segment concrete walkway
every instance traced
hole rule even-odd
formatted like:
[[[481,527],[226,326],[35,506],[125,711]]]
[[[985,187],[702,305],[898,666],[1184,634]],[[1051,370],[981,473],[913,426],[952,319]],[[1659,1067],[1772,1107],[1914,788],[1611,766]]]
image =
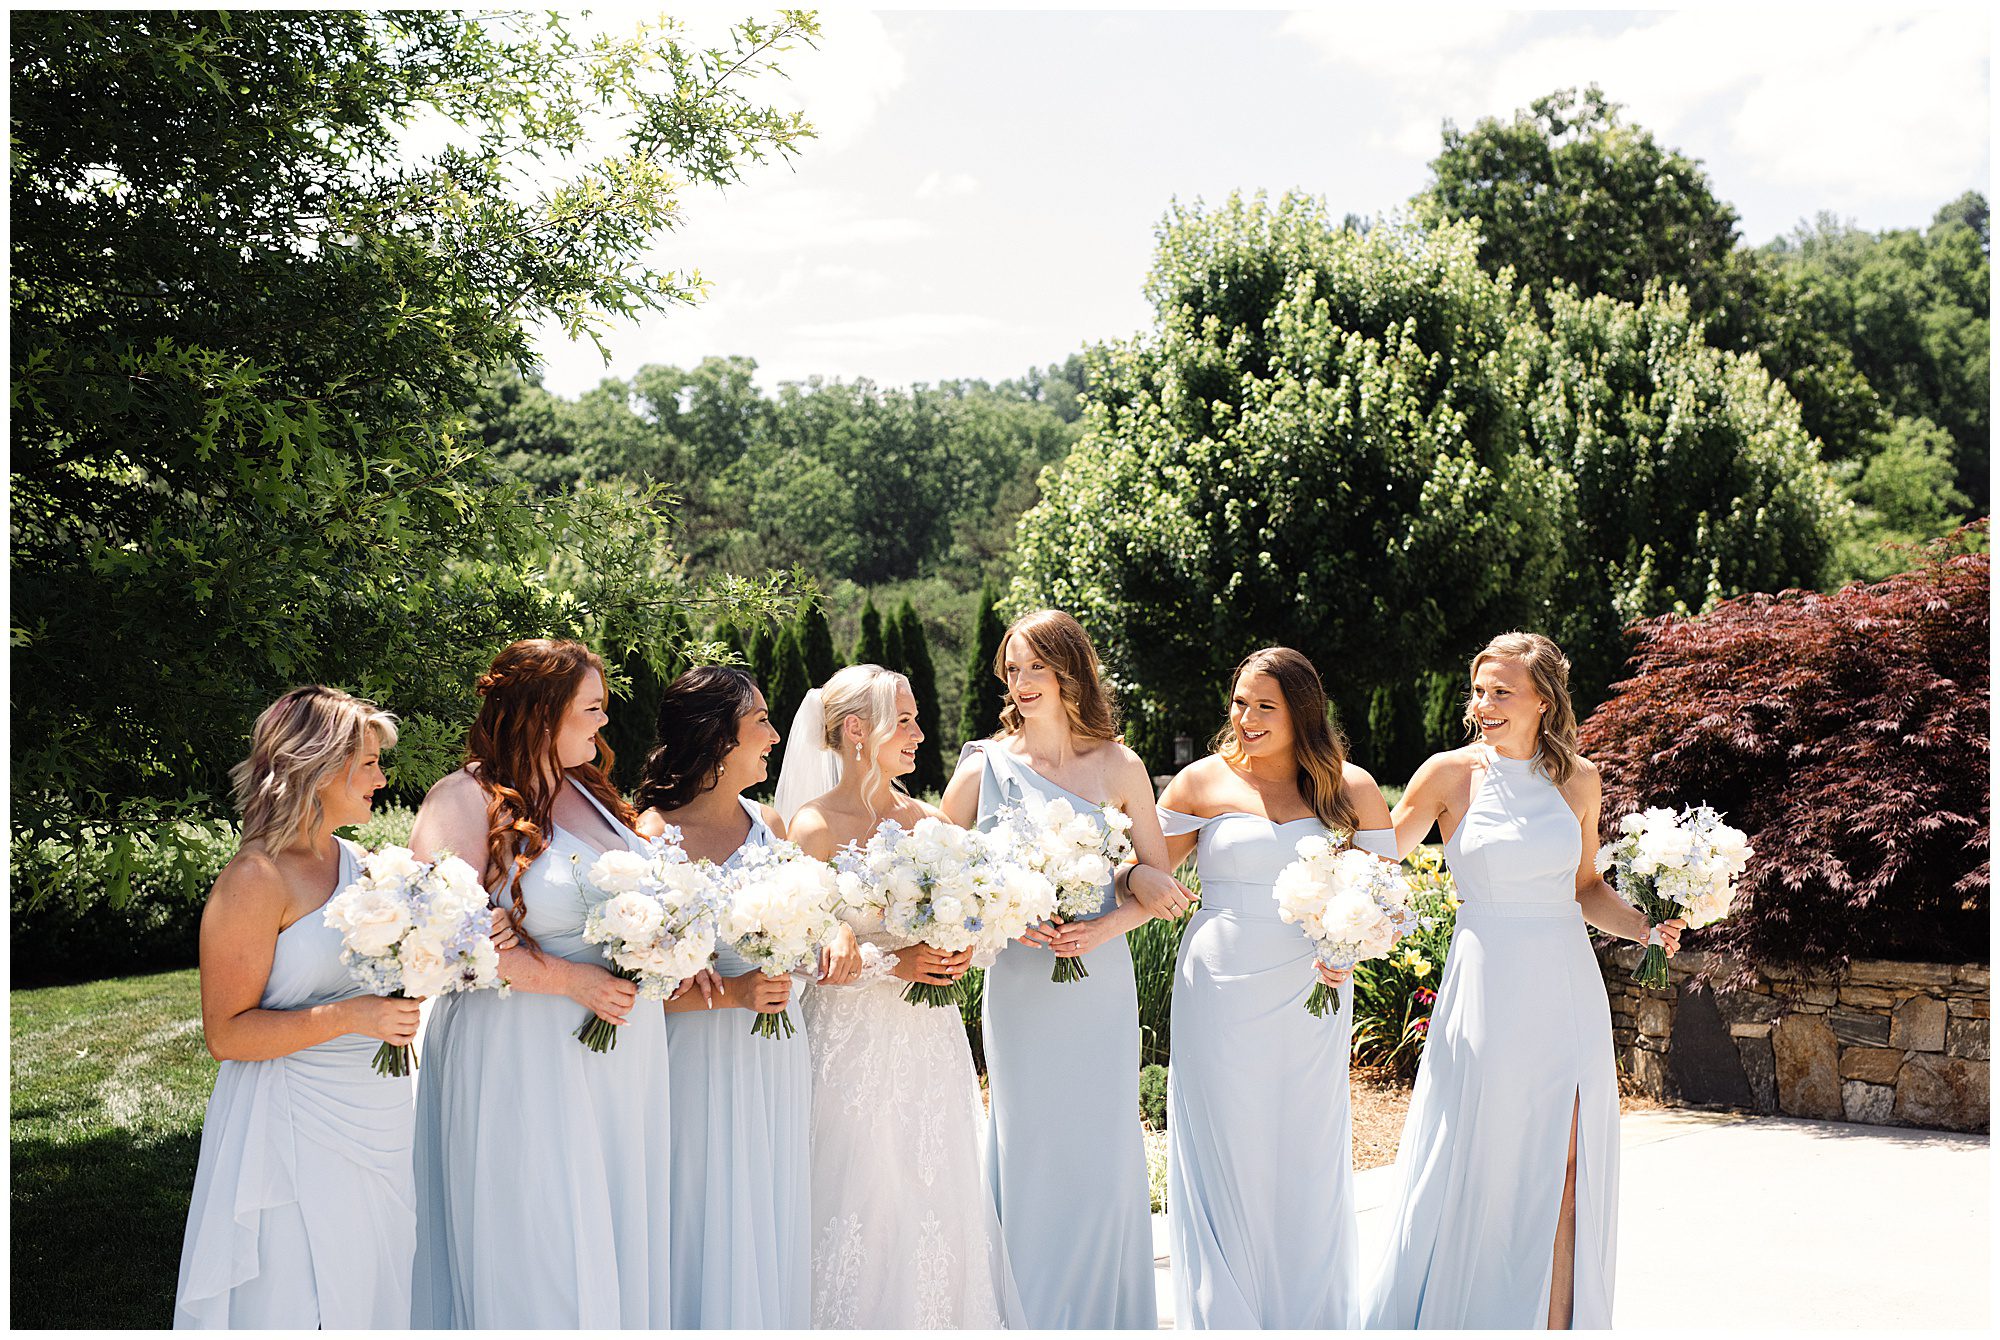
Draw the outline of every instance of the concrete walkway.
[[[1623,1116],[1618,1271],[1613,1325],[1623,1328],[1722,1329],[1986,1329],[1992,1320],[1989,1146],[1988,1137],[1721,1113],[1664,1110]],[[1363,1274],[1371,1273],[1387,1232],[1388,1204],[1395,1191],[1392,1167],[1381,1167],[1356,1174]],[[1164,1216],[1153,1217],[1162,1327],[1171,1326],[1173,1301]]]

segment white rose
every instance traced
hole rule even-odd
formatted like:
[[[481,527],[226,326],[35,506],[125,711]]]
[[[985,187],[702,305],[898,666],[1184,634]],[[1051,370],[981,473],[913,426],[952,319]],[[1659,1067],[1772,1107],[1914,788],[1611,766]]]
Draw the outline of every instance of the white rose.
[[[366,858],[365,867],[371,880],[387,883],[402,883],[414,877],[424,869],[424,864],[416,859],[412,851],[406,847],[393,845],[385,847]]]
[[[604,904],[599,911],[600,921],[605,931],[619,941],[630,944],[641,944],[651,941],[664,925],[664,910],[656,899],[636,892],[619,893]]]
[[[603,854],[591,866],[588,877],[595,887],[606,893],[629,893],[637,890],[645,880],[650,863],[638,853],[628,850],[617,850]]]
[[[344,894],[328,903],[325,921],[342,934],[344,945],[360,955],[371,958],[384,956],[410,928],[412,923],[406,903],[398,895],[365,888]]]
[[[404,990],[407,995],[428,997],[440,994],[457,976],[456,966],[444,953],[441,946],[419,935],[404,943],[398,957],[402,973]]]

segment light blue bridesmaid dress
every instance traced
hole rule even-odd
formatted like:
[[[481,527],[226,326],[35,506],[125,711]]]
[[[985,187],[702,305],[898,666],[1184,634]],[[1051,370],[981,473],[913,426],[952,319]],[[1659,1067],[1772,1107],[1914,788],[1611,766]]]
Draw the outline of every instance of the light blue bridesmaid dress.
[[[1467,814],[1443,846],[1461,905],[1396,1161],[1397,1192],[1385,1251],[1371,1284],[1366,1322],[1370,1328],[1527,1329],[1545,1327],[1572,1109],[1576,1110],[1577,1162],[1573,1325],[1578,1329],[1608,1327],[1611,1322],[1618,1172],[1618,1106],[1607,996],[1574,890],[1582,843],[1579,820],[1535,762],[1508,759],[1481,745],[1484,762]]]
[[[1201,900],[1181,940],[1171,1007],[1172,1054],[1168,1089],[1168,1211],[1176,1325],[1183,1329],[1351,1329],[1359,1323],[1360,1295],[1351,1153],[1348,1059],[1353,1003],[1351,987],[1340,988],[1338,1013],[1316,1018],[1304,1005],[1317,980],[1312,944],[1298,927],[1280,920],[1273,887],[1279,872],[1297,858],[1297,842],[1329,831],[1311,815],[1280,824],[1242,811],[1201,818],[1161,808],[1159,817],[1168,836],[1197,831]],[[1392,830],[1359,831],[1355,845],[1393,858]]]
[[[207,1110],[179,1270],[174,1317],[175,1328],[295,1329],[402,1328],[408,1326],[416,1211],[411,1166],[413,1112],[411,1079],[379,1076],[371,1067],[379,1040],[349,1033],[288,1055],[261,1061],[222,1060]],[[260,1009],[299,1010],[364,994],[340,961],[341,937],[315,909],[279,933]],[[357,851],[343,839],[335,893],[358,876]]]
[[[1090,975],[1074,982],[1053,983],[1054,954],[1043,946],[1009,943],[985,974],[983,1037],[991,1106],[985,1162],[988,1182],[1028,1327],[1038,1329],[1155,1329],[1158,1324],[1148,1186],[1138,1104],[1140,1035],[1133,967],[1126,938],[1119,935],[1082,957]],[[1008,754],[999,742],[977,740],[964,748],[983,759],[977,815],[982,822],[1029,791],[1092,811],[1096,804],[1048,780]],[[1108,882],[1098,916],[1116,906]]]
[[[639,1001],[610,1052],[594,1053],[575,1038],[588,1013],[565,995],[475,990],[438,999],[427,1026],[417,1104],[418,1234],[412,1326],[419,1329],[508,1328],[667,1328],[670,1324],[669,1156],[665,1132],[669,1085],[664,1012]],[[602,965],[603,948],[581,940],[585,910],[571,858],[585,871],[600,852],[579,836],[555,825],[549,845],[520,878],[526,929],[546,955]],[[635,851],[644,844],[578,785],[578,789]]]
[[[811,1060],[799,990],[795,990],[789,1009],[796,1031],[793,1036],[766,1039],[752,1034],[753,1015],[735,1008],[666,1015],[671,1092],[668,1138],[672,1156],[672,1312],[674,1329],[807,1329],[811,1321],[810,1164]],[[776,843],[756,803],[741,801],[752,821],[749,836],[725,866],[737,865],[742,851]],[[731,948],[718,943],[716,971],[727,978],[755,970]]]

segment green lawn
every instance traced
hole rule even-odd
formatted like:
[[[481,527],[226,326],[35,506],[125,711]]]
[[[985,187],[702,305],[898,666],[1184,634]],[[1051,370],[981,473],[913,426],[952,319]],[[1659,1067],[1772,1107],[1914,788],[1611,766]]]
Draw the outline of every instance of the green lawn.
[[[198,1152],[203,1113],[217,1068],[201,1039],[197,972],[182,971],[11,993],[11,1323],[17,1327],[162,1328],[170,1325],[179,1253]]]

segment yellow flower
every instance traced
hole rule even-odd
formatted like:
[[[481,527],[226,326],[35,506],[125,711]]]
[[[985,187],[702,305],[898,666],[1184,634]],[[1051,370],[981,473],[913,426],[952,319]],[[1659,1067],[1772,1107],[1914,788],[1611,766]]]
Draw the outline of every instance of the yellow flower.
[[[1410,964],[1416,975],[1420,978],[1428,976],[1434,966],[1427,960],[1418,955]]]

